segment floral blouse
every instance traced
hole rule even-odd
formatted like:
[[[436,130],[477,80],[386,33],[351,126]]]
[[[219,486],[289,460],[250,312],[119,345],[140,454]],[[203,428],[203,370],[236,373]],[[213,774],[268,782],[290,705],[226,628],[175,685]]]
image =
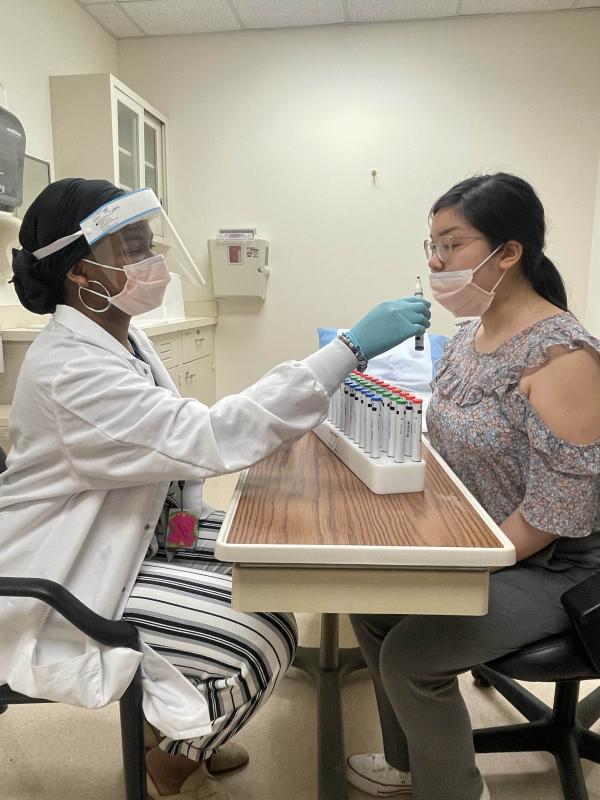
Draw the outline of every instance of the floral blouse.
[[[538,322],[504,342],[498,349],[490,353],[477,353],[473,341],[480,320],[469,322],[451,339],[438,365],[436,377],[432,383],[433,395],[426,417],[431,443],[498,525],[518,507],[527,522],[544,531],[570,538],[586,537],[594,529],[600,530],[600,440],[588,445],[572,444],[558,437],[544,423],[518,388],[523,369],[540,367],[548,358],[551,347],[560,346],[573,350],[586,345],[600,354],[600,341],[588,333],[571,313],[559,313]],[[564,391],[577,391],[577,387],[565,386]]]

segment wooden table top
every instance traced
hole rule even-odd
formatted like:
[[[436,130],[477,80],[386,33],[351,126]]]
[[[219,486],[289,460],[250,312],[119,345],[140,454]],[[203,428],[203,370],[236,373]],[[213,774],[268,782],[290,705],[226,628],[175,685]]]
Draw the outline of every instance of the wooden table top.
[[[431,563],[427,555],[452,550],[463,552],[471,550],[475,561],[467,555],[464,566],[511,563],[511,546],[493,522],[456,479],[451,477],[439,458],[424,441],[423,456],[427,463],[424,492],[386,495],[373,494],[314,434],[308,434],[291,446],[282,448],[247,471],[238,490],[237,507],[231,508],[224,524],[217,557],[239,561],[242,552],[244,561],[274,560],[264,555],[274,550],[281,553],[281,561],[286,561],[285,551],[289,551],[291,561],[333,563],[331,558],[322,554],[335,552],[335,563]],[[428,549],[423,557],[406,559],[407,551],[423,550]],[[456,557],[450,556],[450,561],[457,564]]]

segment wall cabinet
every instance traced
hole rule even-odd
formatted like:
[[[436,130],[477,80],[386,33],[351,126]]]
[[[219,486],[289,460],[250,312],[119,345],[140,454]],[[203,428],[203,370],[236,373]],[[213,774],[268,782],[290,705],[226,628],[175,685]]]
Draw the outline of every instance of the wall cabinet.
[[[214,324],[189,327],[172,332],[155,335],[149,330],[145,330],[183,397],[193,397],[210,406],[214,404],[216,395],[214,351]],[[37,333],[26,329],[19,329],[15,331],[3,330],[5,339],[3,343],[4,359],[4,373],[0,375],[0,446],[7,450],[9,446],[7,429],[8,417],[19,372],[27,350]]]
[[[50,77],[50,86],[54,151],[54,163],[56,178],[76,176],[86,178],[105,178],[128,192],[145,186],[152,188],[167,211],[167,141],[168,119],[110,73],[101,74],[57,76]],[[164,236],[163,232],[157,231],[158,236]]]
[[[207,405],[212,405],[215,401],[214,329],[210,327],[199,327],[150,337],[176,386],[184,397],[194,397]]]

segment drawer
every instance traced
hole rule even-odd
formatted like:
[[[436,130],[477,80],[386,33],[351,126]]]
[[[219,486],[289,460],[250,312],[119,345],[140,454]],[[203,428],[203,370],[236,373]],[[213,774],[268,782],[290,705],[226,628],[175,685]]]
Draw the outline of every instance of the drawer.
[[[183,397],[193,397],[210,406],[215,402],[215,390],[214,357],[210,354],[209,356],[191,361],[183,365],[180,369],[180,391]]]
[[[214,326],[207,327],[202,327],[194,328],[182,331],[182,362],[186,363],[195,359],[201,358],[214,353]]]
[[[163,363],[168,370],[178,366],[180,362],[180,336],[179,332],[160,335],[152,338],[152,342],[158,353]]]

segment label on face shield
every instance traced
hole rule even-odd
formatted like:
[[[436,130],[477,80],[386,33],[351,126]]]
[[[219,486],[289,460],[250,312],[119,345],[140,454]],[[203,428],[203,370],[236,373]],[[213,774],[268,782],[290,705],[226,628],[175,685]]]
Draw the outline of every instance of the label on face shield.
[[[119,230],[133,221],[146,218],[162,210],[160,203],[152,190],[145,188],[116,198],[102,206],[87,218],[83,220],[80,226],[89,245],[91,245],[103,237]]]

